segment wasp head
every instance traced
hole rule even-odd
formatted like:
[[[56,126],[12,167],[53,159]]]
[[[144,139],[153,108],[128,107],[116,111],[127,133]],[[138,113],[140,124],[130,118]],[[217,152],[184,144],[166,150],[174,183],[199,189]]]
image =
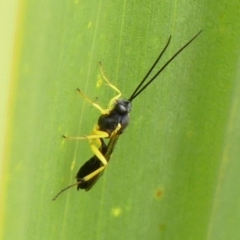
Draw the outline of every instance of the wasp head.
[[[126,114],[130,112],[131,110],[131,102],[127,100],[122,99],[118,99],[120,100],[117,100],[115,105],[114,107],[114,111],[118,112],[120,114]]]

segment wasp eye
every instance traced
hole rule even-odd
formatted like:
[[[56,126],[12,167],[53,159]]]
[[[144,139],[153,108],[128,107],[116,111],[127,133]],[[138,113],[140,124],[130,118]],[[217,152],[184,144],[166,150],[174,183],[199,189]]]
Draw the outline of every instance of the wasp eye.
[[[119,111],[123,113],[126,112],[126,107],[123,105],[119,104],[118,109]]]

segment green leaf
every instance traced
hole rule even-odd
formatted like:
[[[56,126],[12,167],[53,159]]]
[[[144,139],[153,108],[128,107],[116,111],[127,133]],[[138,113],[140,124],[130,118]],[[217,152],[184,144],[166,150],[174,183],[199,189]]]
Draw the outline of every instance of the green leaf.
[[[8,34],[5,49],[6,54],[1,54],[1,65],[4,70],[2,102],[3,110],[2,126],[3,132],[1,140],[3,151],[1,165],[1,239],[178,239],[182,240],[239,239],[240,234],[237,225],[240,219],[239,206],[240,194],[238,183],[240,133],[239,129],[240,113],[239,53],[240,45],[239,1],[182,2],[152,1],[141,2],[137,1],[112,2],[102,1],[54,1],[22,1],[19,9],[10,3],[0,4],[6,9],[11,8],[12,14],[4,18],[4,29],[8,29],[8,22],[14,23],[10,28],[13,34]],[[108,167],[99,181],[90,192],[77,192],[75,187],[61,195],[55,202],[51,200],[61,189],[75,182],[75,175],[81,165],[93,155],[87,142],[65,140],[60,136],[83,136],[90,133],[100,113],[74,91],[79,88],[92,99],[98,98],[99,105],[106,106],[115,93],[102,83],[98,63],[102,62],[106,75],[121,91],[127,99],[149,69],[171,34],[171,44],[160,64],[164,64],[173,54],[201,29],[202,33],[161,75],[153,84],[134,100],[130,124],[119,140]],[[10,61],[4,62],[5,56]]]

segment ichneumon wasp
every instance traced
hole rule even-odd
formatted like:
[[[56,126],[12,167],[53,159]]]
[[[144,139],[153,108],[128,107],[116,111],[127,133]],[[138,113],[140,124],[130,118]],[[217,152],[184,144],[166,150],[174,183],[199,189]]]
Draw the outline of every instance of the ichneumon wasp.
[[[82,137],[68,137],[62,136],[65,138],[75,140],[87,139],[94,154],[94,156],[87,161],[79,170],[76,177],[77,182],[61,190],[53,199],[54,200],[64,191],[76,185],[77,185],[77,189],[85,189],[86,191],[90,190],[102,174],[108,163],[117,141],[120,136],[128,125],[129,121],[129,113],[131,110],[131,104],[134,99],[151,84],[170,63],[191,43],[197,38],[202,31],[201,30],[175,53],[157,72],[156,74],[147,81],[148,77],[155,67],[170,44],[171,36],[169,38],[165,46],[145,76],[129,98],[125,99],[121,99],[121,93],[107,78],[104,73],[100,62],[100,68],[101,74],[107,85],[117,92],[117,95],[111,99],[107,109],[103,109],[101,106],[94,102],[78,89],[77,89],[81,96],[89,102],[101,112],[98,122],[90,135]],[[109,139],[107,146],[104,139]]]

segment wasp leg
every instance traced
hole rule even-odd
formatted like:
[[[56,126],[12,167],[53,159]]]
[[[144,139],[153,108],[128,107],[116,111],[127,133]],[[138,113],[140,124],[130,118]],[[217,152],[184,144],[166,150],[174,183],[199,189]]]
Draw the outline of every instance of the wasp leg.
[[[109,112],[109,109],[103,109],[100,105],[93,101],[88,97],[78,88],[77,90],[82,97],[90,103],[102,113],[100,114],[105,114]]]
[[[93,141],[89,141],[90,146],[92,151],[103,164],[103,165],[107,165],[107,161],[103,154],[100,152],[99,147],[101,145],[101,141],[98,139],[97,139]]]
[[[92,135],[91,134],[92,138],[87,138],[89,139],[89,143],[92,151],[102,163],[105,167],[106,166],[108,162],[102,152],[99,149],[101,145],[101,148],[102,150],[104,145],[102,145],[103,143],[102,142],[104,141],[100,140],[104,137],[99,137],[93,138],[96,136],[100,136],[98,135]],[[119,123],[115,130],[111,133],[111,137],[114,137],[114,135],[118,135],[118,131],[119,131],[121,127],[121,123],[120,125]],[[95,132],[99,133],[99,132],[108,134],[106,132],[98,131],[100,130],[95,130]]]
[[[106,166],[108,162],[103,154],[99,149],[101,145],[101,149],[103,149],[102,144],[101,138],[104,138],[102,137],[95,138],[93,137],[98,135],[92,135],[92,138],[87,138],[89,139],[89,143],[92,151],[102,163],[105,167]],[[117,135],[119,130],[120,130],[121,126],[121,124],[118,124],[118,125],[115,130],[111,133],[111,137],[114,137],[112,136]],[[96,129],[96,132],[103,132],[101,131],[97,131]]]
[[[108,163],[108,162],[102,153],[99,149],[100,148],[95,145],[96,144],[100,144],[100,145],[102,144],[100,140],[98,138],[96,142],[94,141],[90,141],[91,148],[96,157],[102,162],[103,166],[100,167],[91,173],[87,175],[81,179],[79,179],[79,181],[84,182],[86,182],[90,180],[103,171],[106,167]]]
[[[80,181],[83,182],[87,182],[88,181],[97,175],[105,169],[107,165],[105,165],[103,166],[91,173],[81,179],[80,179],[79,183]]]
[[[117,92],[118,94],[110,100],[109,105],[109,107],[113,106],[117,99],[118,100],[121,96],[122,95],[119,89],[110,82],[104,73],[103,68],[101,62],[99,62],[100,72],[107,85]]]
[[[111,133],[110,135],[109,133],[99,130],[98,131],[97,125],[94,129],[91,134],[91,135],[84,136],[78,137],[71,137],[63,135],[62,137],[70,140],[90,140],[90,141],[94,139],[95,140],[99,140],[100,144],[97,144],[100,146],[101,145],[101,141],[99,139],[102,138],[107,138],[111,137],[116,134],[118,134],[118,133],[121,128],[121,124],[119,122],[117,126]]]
[[[107,132],[101,131],[96,128],[95,128],[91,134],[91,135],[76,137],[71,137],[63,135],[64,138],[71,140],[89,140],[93,139],[108,138],[109,136],[109,134]],[[115,131],[114,132],[115,134]]]

